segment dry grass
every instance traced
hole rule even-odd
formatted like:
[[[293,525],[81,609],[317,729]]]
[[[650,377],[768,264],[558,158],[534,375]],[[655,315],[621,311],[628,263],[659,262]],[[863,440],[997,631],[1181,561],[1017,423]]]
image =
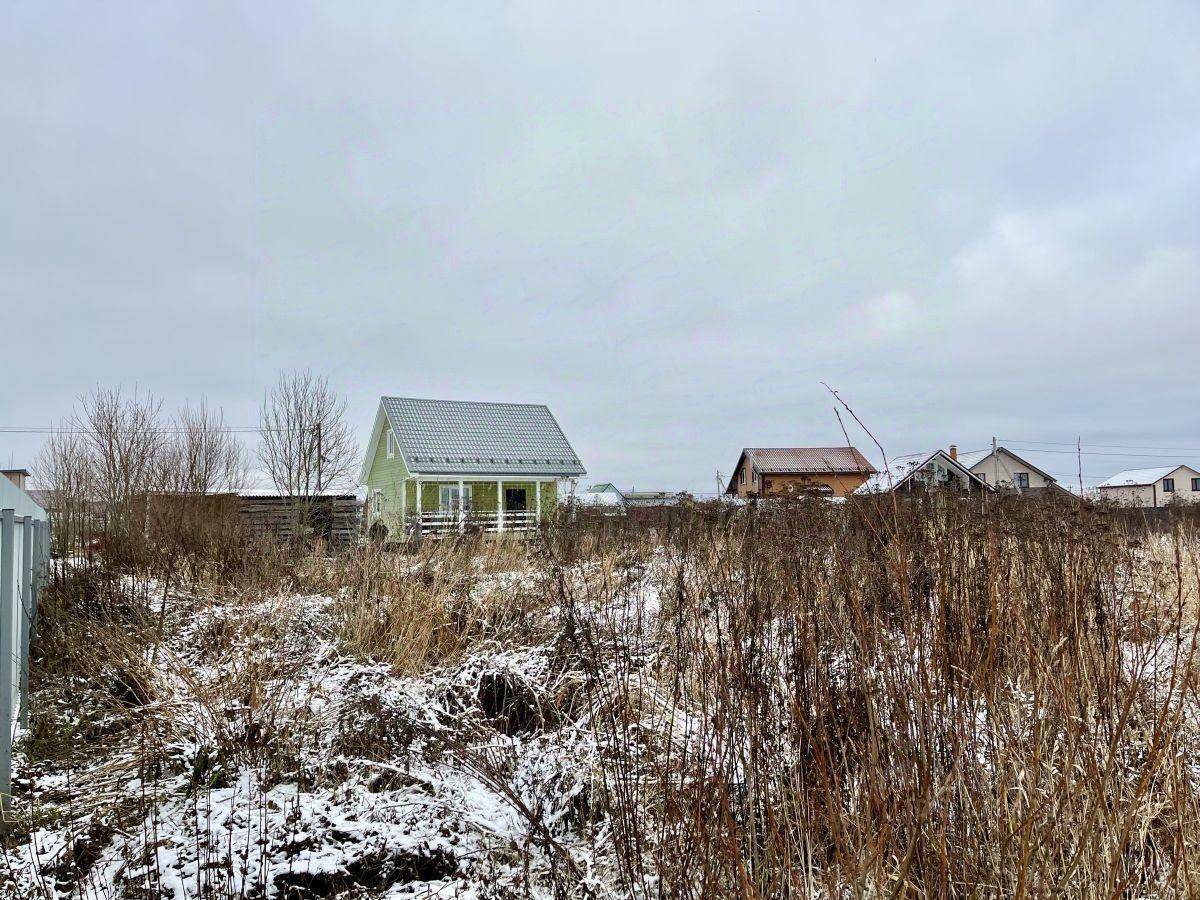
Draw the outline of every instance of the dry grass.
[[[1185,896],[1200,888],[1200,709],[1196,663],[1200,536],[1186,520],[1156,528],[1079,504],[1001,503],[938,499],[675,510],[654,521],[607,519],[559,523],[531,543],[473,537],[428,543],[413,555],[365,548],[335,557],[268,552],[236,569],[198,564],[188,589],[211,610],[189,609],[185,634],[138,580],[86,569],[48,595],[38,687],[89,691],[92,715],[66,736],[52,711],[38,713],[33,756],[105,755],[117,742],[138,746],[137,771],[105,774],[114,784],[134,773],[152,782],[182,717],[158,713],[186,696],[193,742],[210,748],[204,759],[190,760],[193,790],[204,790],[249,767],[270,780],[307,778],[302,760],[320,752],[297,660],[294,642],[307,640],[293,594],[323,595],[340,651],[411,677],[514,648],[541,648],[549,661],[545,684],[481,669],[479,689],[454,701],[486,707],[463,715],[463,733],[442,726],[440,741],[467,747],[463,763],[528,819],[530,842],[556,860],[552,895],[686,898],[1114,896]],[[396,764],[414,713],[364,694],[360,722],[333,740],[340,753]],[[570,746],[576,768],[534,785],[515,783],[509,738],[524,746]],[[559,804],[557,779],[575,784],[568,809]]]
[[[370,548],[346,557],[328,573],[330,592],[337,596],[342,641],[358,657],[390,663],[401,674],[419,673],[434,665],[451,663],[467,650],[489,641],[501,643],[517,637],[528,645],[549,634],[548,597],[526,543],[518,540],[497,540],[470,535],[459,539],[426,542],[416,554],[386,554]]]
[[[1198,885],[1195,679],[1194,532],[1146,535],[1077,505],[988,507],[961,501],[904,504],[900,510],[868,501],[837,508],[811,505],[677,520],[655,537],[669,560],[649,638],[642,641],[650,614],[641,598],[624,598],[608,579],[575,589],[561,582],[580,656],[589,663],[602,713],[592,719],[605,755],[606,812],[611,817],[625,890],[663,897],[805,897],[814,895],[1047,896],[1190,895]],[[1128,652],[1144,634],[1146,593],[1153,592],[1153,629],[1172,638],[1170,652]],[[612,532],[609,554],[628,555],[628,537]]]

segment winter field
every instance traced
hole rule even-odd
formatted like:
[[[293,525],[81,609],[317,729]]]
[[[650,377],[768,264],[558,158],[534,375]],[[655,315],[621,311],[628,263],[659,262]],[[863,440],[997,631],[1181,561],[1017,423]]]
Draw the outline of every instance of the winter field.
[[[867,499],[845,503],[672,510],[651,522],[605,517],[553,524],[527,543],[468,537],[425,544],[418,553],[362,548],[335,556],[218,540],[98,551],[57,567],[35,653],[33,722],[19,744],[13,817],[0,862],[0,895],[24,898],[710,898],[937,896],[1135,897],[1189,895],[1200,889],[1200,710],[1197,703],[1198,533],[1186,518],[1153,525],[1078,504]]]

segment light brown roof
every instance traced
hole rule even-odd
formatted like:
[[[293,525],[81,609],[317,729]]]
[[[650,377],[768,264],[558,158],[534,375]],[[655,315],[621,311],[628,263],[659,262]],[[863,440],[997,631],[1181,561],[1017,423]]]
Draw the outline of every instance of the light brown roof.
[[[815,474],[845,474],[854,473],[873,474],[876,470],[858,450],[852,447],[820,447],[816,448],[746,448],[744,452],[759,472],[770,474],[798,473]]]

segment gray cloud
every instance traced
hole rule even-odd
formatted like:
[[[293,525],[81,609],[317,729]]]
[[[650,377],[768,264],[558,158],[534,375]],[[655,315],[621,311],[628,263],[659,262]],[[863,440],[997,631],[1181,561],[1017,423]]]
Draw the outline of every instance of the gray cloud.
[[[802,9],[793,4],[661,6],[520,3],[488,9],[436,5],[15,5],[0,20],[0,296],[7,327],[22,323],[8,360],[26,374],[25,390],[5,397],[0,425],[48,424],[94,383],[135,383],[175,402],[204,395],[237,424],[252,424],[260,392],[280,368],[313,366],[346,393],[365,434],[379,393],[549,402],[596,478],[643,486],[708,489],[743,444],[820,444],[841,439],[822,380],[840,388],[894,453],[950,442],[980,447],[994,434],[1031,440],[1197,446],[1195,336],[1200,328],[1200,12],[1194,4],[1009,4],[988,11],[947,2],[900,9]],[[6,435],[5,460],[32,457],[37,437]],[[1095,456],[1084,467],[1101,476],[1133,460]]]

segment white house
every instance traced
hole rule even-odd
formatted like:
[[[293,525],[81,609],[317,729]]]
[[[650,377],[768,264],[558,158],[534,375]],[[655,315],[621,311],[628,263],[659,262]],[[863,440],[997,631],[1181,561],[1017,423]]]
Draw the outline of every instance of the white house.
[[[1200,471],[1186,465],[1167,466],[1123,471],[1116,474],[1097,485],[1101,498],[1126,506],[1149,508],[1163,507],[1175,503],[1188,503],[1200,501]]]
[[[885,492],[890,490],[903,491],[945,489],[969,492],[994,490],[991,486],[958,460],[952,447],[950,452],[939,449],[925,455],[914,455],[897,458],[890,463],[885,471],[873,475],[854,492],[858,494]]]
[[[950,449],[950,455],[993,488],[1024,493],[1040,494],[1052,491],[1065,491],[1053,476],[1003,446],[969,453],[956,453],[953,444]]]
[[[627,497],[612,483],[591,484],[587,489],[563,495],[562,502],[569,504],[574,504],[584,508],[602,510],[605,514],[614,515],[620,515],[624,513],[628,504]]]

